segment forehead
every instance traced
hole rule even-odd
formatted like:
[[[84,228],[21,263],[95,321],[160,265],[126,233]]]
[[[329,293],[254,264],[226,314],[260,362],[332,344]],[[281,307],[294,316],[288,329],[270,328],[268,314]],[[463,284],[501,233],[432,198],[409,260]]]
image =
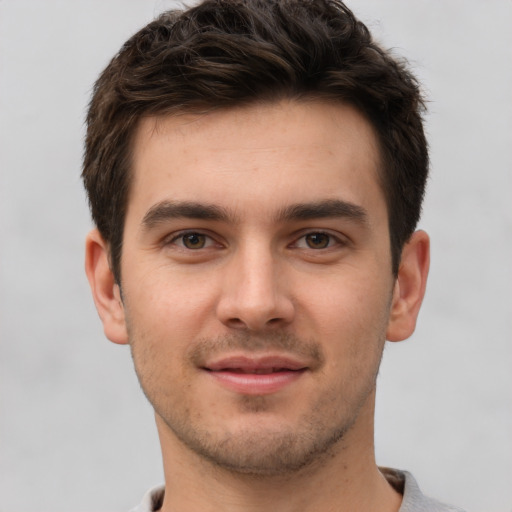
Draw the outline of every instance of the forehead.
[[[249,211],[252,204],[260,215],[295,202],[342,198],[357,204],[369,202],[370,196],[382,202],[383,198],[378,181],[379,154],[377,140],[371,125],[356,109],[348,105],[314,101],[304,102],[284,101],[278,103],[260,104],[217,111],[202,115],[191,114],[145,118],[141,122],[136,133],[133,150],[133,175],[128,212],[136,210],[139,217],[153,204],[170,199],[180,201],[200,200],[223,205],[232,209]]]

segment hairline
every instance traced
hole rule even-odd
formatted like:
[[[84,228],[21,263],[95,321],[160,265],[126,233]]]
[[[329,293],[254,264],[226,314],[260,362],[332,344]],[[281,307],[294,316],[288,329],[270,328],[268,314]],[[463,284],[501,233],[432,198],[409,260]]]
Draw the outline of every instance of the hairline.
[[[300,104],[309,103],[323,103],[348,106],[354,109],[366,120],[374,135],[376,157],[376,179],[385,201],[392,267],[394,275],[398,267],[399,261],[395,261],[391,224],[388,186],[387,181],[388,166],[392,165],[381,136],[374,122],[370,117],[355,101],[339,98],[321,91],[312,90],[301,93],[288,93],[284,91],[274,97],[261,97],[257,96],[225,105],[210,105],[206,108],[193,105],[170,105],[154,111],[150,107],[135,118],[134,122],[127,131],[126,143],[127,151],[123,162],[126,188],[123,199],[122,212],[122,226],[120,240],[112,240],[117,243],[116,259],[114,262],[111,244],[107,240],[110,266],[119,285],[122,277],[121,265],[127,213],[134,180],[134,151],[142,122],[148,119],[154,119],[155,124],[153,129],[157,129],[158,121],[170,117],[191,116],[205,116],[217,112],[227,112],[246,109],[259,105],[275,106],[281,101],[288,101]]]

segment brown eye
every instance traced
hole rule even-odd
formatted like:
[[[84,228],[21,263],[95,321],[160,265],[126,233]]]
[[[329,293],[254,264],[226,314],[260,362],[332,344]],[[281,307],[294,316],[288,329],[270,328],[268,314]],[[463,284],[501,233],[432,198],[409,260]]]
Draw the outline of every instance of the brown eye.
[[[330,243],[330,236],[324,233],[312,233],[305,236],[305,240],[308,247],[314,249],[323,249],[328,247]]]
[[[202,234],[198,233],[189,233],[182,236],[182,241],[184,246],[189,249],[201,249],[205,247],[206,243],[206,236]]]

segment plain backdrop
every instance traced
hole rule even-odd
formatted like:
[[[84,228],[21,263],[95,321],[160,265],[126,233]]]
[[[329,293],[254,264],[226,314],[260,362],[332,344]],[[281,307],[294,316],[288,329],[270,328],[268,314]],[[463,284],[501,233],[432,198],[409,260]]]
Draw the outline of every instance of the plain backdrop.
[[[149,0],[0,0],[0,508],[0,512],[122,512],[136,505],[147,488],[162,481],[161,461],[152,411],[139,389],[127,348],[111,344],[104,338],[83,273],[83,239],[91,225],[80,178],[84,116],[94,80],[127,37],[173,3]],[[350,5],[384,45],[407,57],[423,83],[429,100],[427,127],[432,153],[432,172],[421,226],[432,235],[432,266],[427,294],[417,331],[409,341],[387,346],[379,381],[376,426],[377,462],[413,471],[425,493],[466,508],[470,512],[512,512],[512,199],[512,2],[507,0],[353,0]]]

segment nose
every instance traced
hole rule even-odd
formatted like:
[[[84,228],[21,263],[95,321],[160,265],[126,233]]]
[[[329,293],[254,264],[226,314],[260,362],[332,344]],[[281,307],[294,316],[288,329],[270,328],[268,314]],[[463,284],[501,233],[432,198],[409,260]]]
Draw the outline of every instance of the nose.
[[[219,320],[229,328],[261,331],[283,327],[291,323],[294,317],[295,309],[291,296],[287,292],[289,286],[278,262],[269,249],[253,246],[238,252],[224,271],[222,291],[217,306],[217,315]]]

